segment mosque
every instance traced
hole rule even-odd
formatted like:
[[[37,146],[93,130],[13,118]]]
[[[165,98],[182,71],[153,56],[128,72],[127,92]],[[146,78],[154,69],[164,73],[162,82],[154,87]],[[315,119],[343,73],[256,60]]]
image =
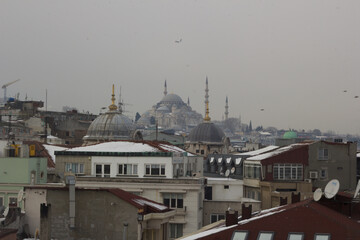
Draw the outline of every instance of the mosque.
[[[202,115],[193,110],[190,106],[189,98],[187,104],[183,102],[180,96],[172,93],[168,94],[167,89],[167,84],[165,80],[164,89],[164,95],[161,101],[154,105],[151,110],[146,111],[137,122],[138,126],[144,127],[153,125],[157,124],[164,129],[173,129],[177,131],[181,131],[188,132],[197,125],[202,122]]]
[[[123,116],[121,104],[119,104],[119,108],[115,103],[114,84],[112,90],[112,99],[111,97],[112,104],[108,107],[109,109],[106,113],[99,115],[91,124],[88,129],[87,134],[83,137],[84,145],[87,145],[95,143],[111,141],[122,140],[142,140],[142,135],[141,133],[131,119],[124,115]]]
[[[185,143],[185,150],[194,154],[206,157],[209,154],[225,154],[229,153],[230,142],[229,138],[225,136],[224,132],[215,124],[211,120],[209,113],[209,98],[208,79],[206,78],[205,100],[206,110],[205,117],[202,123],[198,124],[194,129],[192,129]]]

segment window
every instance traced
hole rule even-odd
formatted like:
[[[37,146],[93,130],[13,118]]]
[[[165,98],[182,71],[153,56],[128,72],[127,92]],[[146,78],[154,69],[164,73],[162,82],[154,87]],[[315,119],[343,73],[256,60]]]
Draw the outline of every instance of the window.
[[[136,164],[119,164],[118,167],[118,174],[121,175],[137,175],[138,169],[138,165]]]
[[[96,177],[110,177],[110,165],[108,164],[97,164],[95,165]]]
[[[274,234],[274,232],[259,232],[257,240],[273,240]]]
[[[323,168],[320,170],[320,178],[325,179],[327,178],[327,169]]]
[[[247,240],[248,235],[248,231],[234,231],[232,236],[231,240]]]
[[[247,178],[256,179],[260,179],[260,165],[250,164],[245,164],[245,177]]]
[[[0,207],[4,205],[3,198],[4,197],[0,197]]]
[[[318,159],[321,160],[328,160],[329,157],[328,153],[328,149],[322,148],[321,147],[318,151]]]
[[[303,178],[303,165],[299,164],[274,164],[274,170],[273,174],[274,180],[302,180]]]
[[[84,164],[80,163],[66,163],[65,166],[65,172],[71,172],[75,174],[84,174]]]
[[[315,234],[314,239],[315,240],[330,240],[331,238],[330,239],[331,235],[329,234]]]
[[[17,197],[9,197],[9,205],[17,205]]]
[[[178,238],[183,236],[183,224],[174,224],[170,223],[170,238]]]
[[[304,233],[289,233],[288,236],[288,238],[286,239],[291,240],[303,240],[304,238]]]
[[[163,196],[163,204],[169,207],[170,208],[183,208],[183,194],[169,193],[164,193]]]
[[[145,173],[146,175],[157,176],[164,176],[165,174],[165,164],[146,164],[145,167],[146,169]]]
[[[208,200],[212,200],[212,186],[205,186],[205,199]]]
[[[210,219],[210,223],[213,223],[223,219],[225,219],[225,215],[223,214],[211,214]]]
[[[201,154],[204,154],[204,150],[201,150]]]

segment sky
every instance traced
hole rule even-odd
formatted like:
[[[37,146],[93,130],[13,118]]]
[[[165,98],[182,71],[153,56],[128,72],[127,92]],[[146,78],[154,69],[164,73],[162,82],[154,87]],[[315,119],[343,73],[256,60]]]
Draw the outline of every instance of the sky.
[[[210,115],[213,120],[223,120],[226,95],[229,99],[229,117],[241,117],[243,124],[252,121],[252,126],[275,127],[282,129],[319,129],[324,132],[331,130],[339,134],[360,134],[360,97],[360,72],[360,1],[356,0],[293,0],[150,0],[52,0],[0,0],[0,85],[18,79],[22,79],[8,87],[7,96],[14,96],[20,92],[20,100],[29,99],[45,101],[47,89],[48,110],[61,110],[64,105],[98,114],[101,108],[110,104],[111,86],[115,84],[117,99],[121,87],[127,115],[134,117],[136,112],[143,113],[163,98],[163,86],[166,78],[169,93],[176,93],[186,102],[189,96],[191,108],[204,115],[205,78],[209,79]]]

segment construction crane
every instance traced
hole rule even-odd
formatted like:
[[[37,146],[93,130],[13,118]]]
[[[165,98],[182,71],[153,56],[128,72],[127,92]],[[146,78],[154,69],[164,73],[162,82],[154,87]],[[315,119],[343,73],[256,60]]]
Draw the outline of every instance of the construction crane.
[[[7,100],[6,95],[7,87],[15,83],[16,82],[20,81],[20,79],[19,79],[12,81],[3,85],[2,88],[3,90],[4,88],[4,96],[3,100],[6,104]]]

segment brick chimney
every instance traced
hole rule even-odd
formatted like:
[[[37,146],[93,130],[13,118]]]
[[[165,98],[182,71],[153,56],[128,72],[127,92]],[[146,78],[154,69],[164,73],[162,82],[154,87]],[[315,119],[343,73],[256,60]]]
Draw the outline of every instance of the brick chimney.
[[[238,211],[234,211],[233,213],[230,213],[230,211],[226,211],[226,218],[225,220],[226,226],[229,226],[238,224]]]
[[[280,197],[280,206],[286,205],[287,203],[287,197],[282,198],[284,197]]]
[[[242,215],[241,220],[243,220],[251,218],[252,212],[252,205],[249,205],[247,208],[244,203],[243,205],[242,203]]]
[[[296,194],[292,192],[291,201],[291,203],[295,203],[300,202],[300,192],[297,194]]]

